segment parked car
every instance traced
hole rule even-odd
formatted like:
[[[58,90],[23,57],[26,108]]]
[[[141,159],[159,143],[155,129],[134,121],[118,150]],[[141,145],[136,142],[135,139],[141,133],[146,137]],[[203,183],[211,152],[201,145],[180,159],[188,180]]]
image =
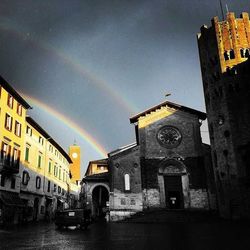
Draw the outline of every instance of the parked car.
[[[56,225],[59,229],[64,227],[73,226],[80,226],[81,229],[87,229],[87,228],[91,222],[91,215],[90,217],[91,211],[88,209],[68,209],[61,211],[57,211],[55,214],[55,223]]]

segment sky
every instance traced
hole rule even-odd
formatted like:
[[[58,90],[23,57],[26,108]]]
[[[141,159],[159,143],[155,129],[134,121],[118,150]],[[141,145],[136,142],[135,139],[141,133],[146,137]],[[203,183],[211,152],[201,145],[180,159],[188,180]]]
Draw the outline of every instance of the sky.
[[[212,17],[217,16],[221,17],[221,13],[219,0],[140,0],[134,1],[112,0],[0,0],[0,73],[27,101],[34,108],[28,112],[66,151],[74,142],[81,147],[82,169],[82,177],[89,161],[104,158],[106,153],[135,141],[134,125],[129,122],[130,117],[166,100],[165,93],[171,93],[167,100],[202,111],[205,109],[196,36],[203,24],[210,26]],[[250,5],[249,0],[222,0],[222,4],[226,13],[226,3],[229,10],[235,12],[238,17],[242,11],[250,12]],[[209,143],[207,128],[205,124],[201,129],[204,142]]]

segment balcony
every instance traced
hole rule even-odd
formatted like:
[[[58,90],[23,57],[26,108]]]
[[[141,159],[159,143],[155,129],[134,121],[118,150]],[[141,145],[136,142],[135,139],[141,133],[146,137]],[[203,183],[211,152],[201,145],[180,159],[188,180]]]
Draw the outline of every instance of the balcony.
[[[0,160],[0,173],[5,173],[6,175],[17,174],[19,171],[19,160],[13,161],[13,159],[9,157],[1,157]]]

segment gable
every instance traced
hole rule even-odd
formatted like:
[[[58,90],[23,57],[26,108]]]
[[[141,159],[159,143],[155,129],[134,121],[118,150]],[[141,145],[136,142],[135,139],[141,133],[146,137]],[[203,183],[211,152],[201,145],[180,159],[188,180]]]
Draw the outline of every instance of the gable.
[[[194,116],[190,114],[171,107],[165,106],[145,115],[138,118],[138,128],[140,129],[148,126],[162,119],[173,116],[174,115],[179,115],[192,117]]]

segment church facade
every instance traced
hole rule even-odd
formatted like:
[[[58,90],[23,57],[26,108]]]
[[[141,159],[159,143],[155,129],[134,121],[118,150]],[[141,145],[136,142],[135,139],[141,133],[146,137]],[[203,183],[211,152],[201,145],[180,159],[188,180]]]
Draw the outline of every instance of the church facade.
[[[210,154],[210,147],[202,143],[200,131],[201,121],[206,120],[206,114],[196,110],[167,101],[130,118],[130,122],[135,125],[136,143],[120,148],[108,154],[109,176],[110,192],[109,201],[110,219],[114,221],[122,219],[143,210],[164,208],[169,209],[188,209],[192,208],[203,209],[216,209],[216,202],[214,184],[214,178]]]

